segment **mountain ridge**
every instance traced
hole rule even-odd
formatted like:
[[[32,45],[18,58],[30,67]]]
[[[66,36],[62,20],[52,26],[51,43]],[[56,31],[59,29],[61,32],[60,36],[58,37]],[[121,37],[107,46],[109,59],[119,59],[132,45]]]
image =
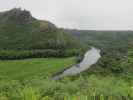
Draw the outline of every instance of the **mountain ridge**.
[[[7,50],[5,51],[11,50],[15,50],[19,51],[26,50],[47,50],[45,49],[60,50],[75,49],[79,49],[80,47],[78,40],[73,36],[69,34],[67,34],[63,31],[57,27],[52,23],[48,21],[43,20],[39,20],[33,17],[32,16],[30,12],[25,10],[21,10],[20,8],[15,8],[1,13],[0,14],[0,50]]]
[[[73,41],[73,37],[67,34],[66,34],[55,26],[54,24],[48,21],[42,20],[38,20],[33,17],[32,16],[29,11],[23,10],[22,10],[19,8],[14,8],[14,9],[4,12],[3,11],[0,15],[0,36],[1,38],[5,38],[5,40],[0,39],[0,42],[5,42],[5,41],[10,44],[11,47],[11,42],[10,38],[12,39],[16,39],[17,37],[18,41],[13,41],[17,43],[23,43],[20,41],[24,40],[23,42],[29,41],[30,43],[35,42],[36,46],[37,45],[41,45],[42,47],[40,48],[39,47],[36,49],[42,49],[48,48],[48,49],[53,48],[55,47],[47,47],[50,43],[50,41],[52,46],[53,45],[55,44],[56,46],[60,44],[65,46],[69,46],[65,44],[67,44],[71,40],[67,41],[67,38],[72,38]],[[21,38],[25,35],[23,34],[28,35],[23,38],[23,39]],[[13,34],[15,36],[12,38]],[[43,45],[47,46],[46,47],[42,46]],[[10,43],[7,41],[10,40]],[[26,37],[28,36],[29,38]],[[28,45],[27,42],[26,44]],[[63,44],[60,43],[65,43]],[[61,47],[56,47],[59,48]],[[12,37],[11,35],[12,33]],[[30,39],[31,38],[33,39]],[[30,47],[29,48],[30,50]]]

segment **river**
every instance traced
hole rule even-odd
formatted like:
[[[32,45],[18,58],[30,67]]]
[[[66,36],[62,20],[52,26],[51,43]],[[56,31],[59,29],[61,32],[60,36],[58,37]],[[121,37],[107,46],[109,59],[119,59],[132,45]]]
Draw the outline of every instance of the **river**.
[[[60,74],[53,77],[52,79],[56,80],[61,78],[65,76],[70,76],[78,74],[88,69],[94,64],[101,58],[100,51],[100,50],[93,47],[85,53],[84,58],[80,63],[73,66],[67,69],[63,72]]]

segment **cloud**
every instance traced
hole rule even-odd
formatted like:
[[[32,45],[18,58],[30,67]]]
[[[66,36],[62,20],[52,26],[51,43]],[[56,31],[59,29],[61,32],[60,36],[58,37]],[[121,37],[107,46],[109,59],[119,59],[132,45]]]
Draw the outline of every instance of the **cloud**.
[[[62,27],[70,28],[87,29],[109,30],[122,30],[133,29],[133,8],[132,3],[133,5],[133,0],[1,0],[0,3],[0,9],[3,10],[12,8],[16,6],[20,6],[23,8],[30,10],[33,15],[39,19],[45,19],[50,21],[56,24],[57,26]]]

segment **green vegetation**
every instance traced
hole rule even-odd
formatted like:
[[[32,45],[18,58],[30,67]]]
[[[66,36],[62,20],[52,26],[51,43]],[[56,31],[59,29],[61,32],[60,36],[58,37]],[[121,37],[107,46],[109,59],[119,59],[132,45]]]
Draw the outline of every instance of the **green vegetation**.
[[[15,79],[19,80],[28,79],[28,78],[30,79],[36,77],[41,78],[45,78],[49,77],[54,74],[66,68],[71,66],[75,63],[75,59],[73,58],[41,58],[39,59],[32,59],[22,60],[6,61],[0,61],[0,78],[1,80],[6,79]]]
[[[97,31],[81,30],[64,30],[64,32],[65,32],[72,35],[76,37],[81,41],[89,46],[94,46],[101,49],[102,50],[111,50],[111,49],[116,51],[116,50],[121,52],[125,52],[128,46],[128,44],[131,40],[132,42],[133,36],[133,31]]]
[[[3,60],[9,60],[20,59],[35,58],[39,58],[54,57],[59,57],[61,58],[79,55],[82,50],[80,49],[74,49],[60,50],[62,49],[58,50],[49,49],[45,49],[43,50],[22,50],[24,51],[20,50],[21,51],[15,50],[1,50],[0,53],[0,59]]]
[[[133,31],[96,31],[59,29],[51,23],[47,21],[43,21],[33,18],[29,12],[24,10],[18,9],[12,9],[12,10],[0,13],[0,59],[2,59],[0,62],[0,100],[133,100],[133,37]],[[51,79],[51,75],[52,76],[60,72],[76,63],[75,55],[81,56],[85,50],[92,46],[101,49],[101,59],[94,65],[88,70],[78,75],[73,76],[69,77],[65,77],[61,79],[56,81]],[[24,59],[25,58],[33,58],[31,59]],[[18,60],[12,60],[16,58]],[[82,59],[76,59],[79,61]],[[55,57],[57,58],[50,58]]]
[[[5,53],[0,55],[1,56],[0,58],[6,59],[7,58],[8,60],[8,53],[10,57],[15,59],[14,55],[15,54],[10,52],[12,51],[16,52],[20,52],[21,51],[22,56],[23,57],[21,57],[17,55],[17,58],[27,58],[27,57],[31,58],[35,57],[39,57],[36,51],[40,51],[45,55],[46,55],[48,50],[46,50],[46,49],[50,49],[49,52],[50,53],[54,53],[51,51],[53,51],[59,50],[57,51],[58,55],[59,55],[58,51],[61,51],[73,49],[79,49],[81,45],[80,44],[77,40],[77,39],[65,33],[59,29],[53,24],[47,21],[38,20],[32,17],[29,11],[18,9],[16,8],[9,11],[3,12],[0,13],[0,53],[4,51],[7,53],[5,55]],[[30,53],[31,53],[31,51],[34,55],[33,57]],[[71,56],[71,54],[66,54],[69,56]],[[49,55],[52,56],[53,56],[53,54]],[[27,53],[25,53],[26,50]],[[60,55],[63,56],[63,55],[64,54]],[[9,50],[9,53],[6,52],[8,52]],[[24,53],[22,53],[23,52],[24,50]],[[45,53],[45,49],[46,51]],[[30,56],[27,56],[28,55]]]
[[[101,77],[100,80],[98,80],[92,84],[98,84],[93,88],[96,88],[97,87],[99,82],[104,86],[103,88],[101,88],[101,91],[105,91],[103,92],[108,93],[110,92],[105,90],[105,88],[111,87],[113,88],[115,87],[116,89],[110,91],[117,96],[118,96],[121,91],[122,93],[122,89],[128,90],[130,89],[127,89],[132,87],[133,73],[133,67],[132,69],[133,63],[132,64],[133,60],[133,41],[132,43],[133,37],[133,32],[131,31],[86,31],[70,30],[66,30],[64,31],[75,36],[81,40],[81,41],[89,46],[94,46],[101,49],[101,54],[102,58],[98,61],[98,63],[94,65],[87,71],[83,73],[81,73],[82,77],[86,77],[88,79],[86,76],[90,75],[94,75],[97,77]],[[118,100],[124,100],[124,96],[128,94],[129,95],[131,95],[127,93],[126,92],[121,94],[120,99],[115,99]],[[126,87],[121,87],[121,89],[118,85],[116,88],[115,85],[115,84],[120,83],[124,84],[122,85]],[[106,84],[105,82],[108,82],[110,86],[106,87],[105,86]],[[112,85],[109,81],[112,80],[112,77],[114,81]],[[126,98],[126,100],[132,100],[132,98]],[[104,97],[106,94],[102,93]],[[105,79],[105,81],[101,80],[104,79]],[[102,82],[104,82],[105,83],[101,83]],[[77,75],[76,78],[78,77]],[[103,86],[99,86],[101,87]],[[115,100],[114,98],[113,100]],[[116,91],[118,92],[115,92]]]
[[[116,34],[120,34],[114,38],[119,38],[119,43],[115,44],[116,40],[115,42],[113,38],[111,38],[110,42],[107,42],[110,40],[99,39],[99,41],[97,45],[104,45],[104,48],[101,54],[102,58],[91,68],[85,72],[75,76],[70,77],[66,77],[62,79],[57,81],[51,80],[47,77],[54,74],[75,63],[73,58],[46,58],[36,59],[8,61],[1,61],[0,64],[0,69],[2,69],[1,74],[0,72],[1,77],[0,84],[0,94],[1,92],[0,98],[5,98],[8,100],[132,100],[133,98],[133,67],[132,69],[133,63],[133,53],[132,42],[131,37],[132,39],[132,33],[128,34],[128,39],[124,36],[128,41],[123,42],[123,38],[120,38],[124,35],[120,33]],[[110,32],[110,37],[112,37],[112,36]],[[86,42],[87,45],[90,42]],[[105,45],[101,43],[106,43],[106,45]],[[131,45],[126,45],[129,43]],[[101,42],[101,41],[105,41],[106,42]],[[126,46],[126,48],[122,48]],[[119,45],[120,42],[121,45]]]
[[[54,81],[46,79],[43,79],[33,78],[29,80],[25,80],[21,81],[14,80],[6,81],[7,80],[0,81],[0,91],[1,93],[0,98],[4,97],[9,99],[6,100],[44,100],[48,98],[48,100],[73,100],[73,99],[74,97],[75,99],[74,100],[77,100],[76,98],[78,98],[81,100],[83,100],[78,97],[84,98],[85,97],[89,98],[86,100],[101,100],[101,98],[104,98],[106,100],[132,100],[133,95],[132,92],[133,92],[132,87],[132,82],[130,82],[130,83],[121,79],[109,76],[104,77],[99,77],[95,75],[90,75],[92,76],[86,77],[88,78],[80,77],[75,80],[71,80],[68,78],[66,78],[60,81]],[[87,99],[82,99],[85,100]]]
[[[102,58],[99,61],[92,69],[92,73],[97,73],[97,72],[104,75],[110,74],[114,73],[113,74],[123,73],[125,69],[126,65],[124,64],[127,63],[127,55],[129,46],[128,44],[132,45],[131,44],[133,39],[133,32],[131,31],[86,31],[70,30],[66,30],[64,31],[75,36],[81,40],[81,41],[89,46],[94,46],[101,49],[101,54]]]

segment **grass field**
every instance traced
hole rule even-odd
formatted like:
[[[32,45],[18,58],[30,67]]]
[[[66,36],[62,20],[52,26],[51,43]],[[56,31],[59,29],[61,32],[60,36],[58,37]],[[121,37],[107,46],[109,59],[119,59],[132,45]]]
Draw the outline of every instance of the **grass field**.
[[[80,75],[79,77],[65,77],[64,79],[56,81],[48,79],[47,77],[49,77],[55,73],[60,71],[67,67],[69,67],[75,63],[75,58],[73,57],[69,57],[71,58],[38,58],[34,59],[18,60],[10,60],[0,61],[0,100],[133,100],[133,90],[132,86],[133,80],[129,83],[125,80],[120,77],[111,76],[104,76],[92,74],[89,74],[85,76],[81,74]]]
[[[42,58],[34,59],[20,60],[16,60],[10,61],[12,60],[6,61],[0,61],[0,79],[16,79],[20,80],[27,79],[35,77],[41,78],[45,78],[48,77],[57,72],[63,70],[63,69],[72,65],[75,63],[75,58],[73,57],[69,57],[71,58]]]

